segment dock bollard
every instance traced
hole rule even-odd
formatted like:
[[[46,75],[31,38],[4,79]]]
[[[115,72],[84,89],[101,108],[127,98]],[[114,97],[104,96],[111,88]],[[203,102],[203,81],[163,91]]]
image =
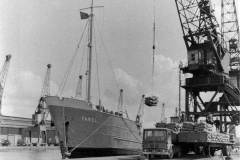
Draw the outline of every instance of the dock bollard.
[[[66,152],[67,154],[67,149],[64,144],[63,141],[60,141],[60,149],[62,157],[62,159],[68,158],[67,157]]]

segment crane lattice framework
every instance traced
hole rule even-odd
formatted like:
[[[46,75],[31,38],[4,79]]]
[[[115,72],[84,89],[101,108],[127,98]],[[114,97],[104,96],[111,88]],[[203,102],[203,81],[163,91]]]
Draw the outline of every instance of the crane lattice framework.
[[[50,80],[51,68],[51,64],[48,64],[47,67],[47,71],[46,72],[44,81],[42,89],[41,94],[42,97],[47,96],[51,95],[50,94]]]
[[[231,79],[232,82],[239,88],[240,88],[240,55],[239,44],[240,46],[239,39],[240,41],[239,26],[237,12],[237,10],[235,0],[222,0],[221,3],[221,26],[222,44],[226,50],[227,50],[230,55],[229,65],[230,67],[229,75]]]
[[[11,56],[10,54],[5,56],[7,57],[6,58],[0,73],[0,115],[2,115],[2,110],[1,112],[2,108],[1,110],[2,104],[2,99],[3,93],[5,86],[7,75],[9,68]]]
[[[49,112],[48,113],[48,109],[45,104],[45,98],[46,96],[50,96],[50,80],[51,68],[51,64],[48,64],[47,66],[47,70],[45,76],[42,89],[41,92],[41,96],[39,100],[39,103],[34,114],[33,118],[35,125],[44,125],[46,124],[46,120]]]
[[[226,53],[220,39],[221,37],[218,24],[209,0],[175,0],[178,13],[183,33],[183,36],[187,50],[188,62],[187,66],[181,68],[184,74],[187,73],[191,73],[193,77],[185,79],[185,85],[181,86],[186,90],[185,99],[185,108],[186,118],[189,119],[193,117],[196,122],[201,117],[205,117],[212,113],[214,118],[219,120],[220,124],[220,132],[226,132],[227,130],[228,124],[239,124],[239,108],[237,107],[240,103],[240,93],[237,87],[232,84],[228,76],[224,71],[222,64],[222,61]],[[207,92],[208,98],[205,97]]]
[[[35,126],[33,127],[39,127],[39,134],[38,143],[40,142],[39,140],[42,139],[42,144],[48,143],[47,142],[47,128],[46,123],[49,112],[49,111],[45,103],[45,98],[46,96],[50,96],[50,80],[51,68],[51,64],[48,64],[47,67],[47,69],[44,80],[41,92],[41,96],[39,100],[39,102],[34,114],[33,115],[32,119]]]

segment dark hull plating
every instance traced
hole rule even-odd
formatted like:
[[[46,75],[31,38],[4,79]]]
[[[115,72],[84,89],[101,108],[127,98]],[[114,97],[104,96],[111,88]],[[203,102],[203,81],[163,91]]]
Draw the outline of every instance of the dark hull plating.
[[[70,158],[76,158],[93,157],[97,157],[112,156],[129,155],[139,155],[140,153],[140,151],[138,150],[120,149],[112,148],[76,148],[69,157]],[[72,148],[70,147],[67,149],[71,150]]]

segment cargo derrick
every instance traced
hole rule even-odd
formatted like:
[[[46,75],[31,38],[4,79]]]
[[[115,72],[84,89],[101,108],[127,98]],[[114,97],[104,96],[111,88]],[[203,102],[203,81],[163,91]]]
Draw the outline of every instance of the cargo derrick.
[[[234,119],[239,113],[236,106],[240,103],[239,97],[240,93],[237,87],[232,84],[227,74],[225,73],[221,62],[226,53],[220,41],[217,21],[215,17],[209,0],[175,0],[180,21],[183,33],[183,36],[187,50],[188,62],[187,66],[181,68],[184,74],[188,73],[192,74],[192,78],[186,78],[185,85],[181,86],[185,89],[185,109],[186,117],[189,121],[193,116],[195,122],[201,117],[206,117],[210,114],[212,114],[214,118],[218,118],[220,125],[220,132],[227,132],[227,125],[232,123],[237,124],[238,122]],[[202,93],[206,93],[204,92],[215,93],[209,96],[211,100],[205,100]],[[219,100],[218,97],[222,97]]]
[[[138,111],[136,118],[136,121],[135,119],[138,128],[141,129],[142,129],[143,118],[144,112],[144,107],[145,95],[142,95],[142,98],[139,106]]]
[[[2,101],[3,93],[6,81],[7,75],[9,68],[11,56],[10,54],[5,56],[7,57],[6,58],[1,71],[0,74],[0,115],[2,115],[2,111],[1,109],[2,105]]]
[[[81,75],[79,75],[79,77],[76,90],[75,94],[75,98],[82,98],[82,80],[83,76]]]
[[[50,78],[51,64],[48,64],[47,67],[46,75],[45,76],[42,89],[41,92],[41,97],[40,97],[38,105],[35,112],[32,117],[33,123],[35,126],[33,127],[37,127],[39,130],[39,139],[42,139],[42,144],[47,143],[47,118],[49,113],[48,109],[45,104],[45,98],[46,96],[50,96]]]

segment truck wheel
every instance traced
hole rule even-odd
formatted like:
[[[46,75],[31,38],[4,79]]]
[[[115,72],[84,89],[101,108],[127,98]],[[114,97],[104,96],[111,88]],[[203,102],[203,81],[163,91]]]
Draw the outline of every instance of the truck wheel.
[[[173,146],[173,149],[174,157],[180,158],[182,154],[181,148],[178,146]]]
[[[176,156],[177,158],[181,158],[182,154],[181,150],[179,150],[178,152],[177,150]]]
[[[152,159],[154,159],[154,155],[151,155],[151,153],[148,157],[149,160]]]
[[[173,150],[170,150],[169,152],[168,159],[172,159],[174,155]]]
[[[209,156],[210,154],[209,150],[210,152],[209,146],[205,146],[204,149],[204,154],[205,156]]]
[[[194,146],[194,151],[196,155],[199,155],[200,154],[200,150],[198,146]]]
[[[224,146],[222,150],[223,156],[230,156],[230,147],[228,146]]]
[[[210,155],[213,156],[214,156],[215,152],[215,149],[210,149]]]

